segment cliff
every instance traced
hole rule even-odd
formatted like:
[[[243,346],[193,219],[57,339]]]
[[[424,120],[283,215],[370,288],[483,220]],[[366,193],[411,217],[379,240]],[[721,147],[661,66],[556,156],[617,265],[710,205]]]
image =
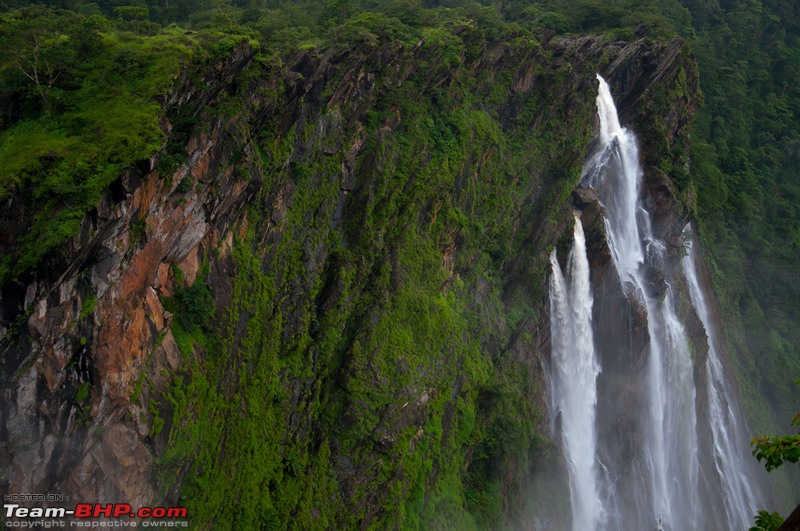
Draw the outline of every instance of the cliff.
[[[549,442],[543,364],[549,353],[546,278],[548,252],[568,231],[573,190],[595,129],[595,73],[602,73],[617,94],[622,120],[640,132],[648,202],[658,213],[657,232],[667,240],[679,234],[693,201],[672,182],[686,161],[686,130],[695,106],[698,74],[682,42],[616,42],[605,36],[566,37],[509,35],[493,40],[466,22],[412,43],[380,36],[298,53],[282,62],[266,59],[243,43],[217,64],[187,67],[165,106],[165,147],[118,177],[96,208],[83,218],[79,235],[34,270],[2,287],[3,400],[0,409],[0,466],[6,492],[62,492],[82,501],[185,504],[195,525],[249,528],[474,525],[488,527],[532,521],[544,504],[566,504],[564,479],[534,497],[536,479],[559,469],[558,449]]]

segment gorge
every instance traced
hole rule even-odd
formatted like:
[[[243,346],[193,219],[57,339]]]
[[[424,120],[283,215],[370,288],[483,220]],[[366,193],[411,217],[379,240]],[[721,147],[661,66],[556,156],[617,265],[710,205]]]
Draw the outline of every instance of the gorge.
[[[742,358],[705,244],[703,164],[689,135],[701,101],[697,60],[687,40],[638,22],[623,31],[565,31],[569,19],[531,9],[513,15],[485,5],[433,6],[389,2],[373,9],[335,2],[305,10],[293,5],[216,7],[171,21],[178,2],[145,2],[119,10],[75,0],[78,10],[0,5],[0,96],[0,485],[5,494],[53,493],[84,502],[187,508],[190,526],[201,529],[707,529],[748,528],[757,509],[784,510],[794,501],[791,488],[770,487],[748,449],[749,423],[768,420],[767,407],[738,363]],[[34,57],[60,67],[45,84],[29,76]]]

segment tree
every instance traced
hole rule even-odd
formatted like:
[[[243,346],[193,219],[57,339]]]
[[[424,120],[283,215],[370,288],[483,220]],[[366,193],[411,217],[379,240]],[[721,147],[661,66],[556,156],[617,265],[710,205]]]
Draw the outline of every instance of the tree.
[[[796,463],[800,458],[800,434],[790,434],[790,435],[766,437],[756,437],[751,440],[752,453],[759,462],[763,462],[767,471],[773,471],[785,463]],[[785,522],[778,513],[762,510],[756,515],[755,526],[751,527],[749,531],[759,531],[792,530],[800,528],[800,504]],[[792,417],[791,422],[792,426],[800,426],[800,412]],[[800,379],[794,382],[800,386]]]
[[[786,462],[795,463],[800,459],[800,434],[768,437],[757,437],[752,439],[751,444],[754,448],[752,453],[757,458],[759,462],[763,461],[767,471],[771,471],[779,467]],[[800,426],[800,413],[793,416],[791,423],[796,426]]]
[[[770,513],[765,510],[760,510],[756,516],[755,525],[748,530],[751,531],[776,531],[784,523],[783,518],[776,512]]]
[[[75,29],[82,19],[75,14],[39,7],[31,7],[20,10],[2,21],[2,40],[0,44],[4,49],[12,51],[7,63],[20,72],[33,86],[33,91],[41,102],[44,114],[51,114],[54,106],[53,97],[59,86],[69,75],[69,70],[74,67],[76,54],[70,34],[76,33]]]

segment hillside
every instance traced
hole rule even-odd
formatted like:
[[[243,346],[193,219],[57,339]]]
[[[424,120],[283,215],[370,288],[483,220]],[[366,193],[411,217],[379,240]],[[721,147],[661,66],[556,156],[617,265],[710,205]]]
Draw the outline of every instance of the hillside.
[[[638,133],[645,176],[643,199],[659,206],[659,233],[669,241],[693,218],[708,256],[731,357],[750,422],[762,431],[775,429],[797,404],[798,344],[790,316],[798,241],[792,227],[796,89],[796,26],[789,8],[766,5],[754,17],[784,26],[782,49],[768,60],[740,59],[737,70],[727,65],[739,55],[729,45],[704,46],[741,12],[668,2],[621,14],[622,4],[462,5],[432,6],[397,1],[372,7],[351,2],[298,5],[168,3],[116,6],[77,3],[65,11],[5,2],[0,40],[8,52],[0,65],[2,104],[0,215],[3,357],[0,458],[5,491],[62,492],[85,499],[188,506],[193,526],[217,528],[516,527],[545,515],[567,519],[569,503],[561,450],[551,439],[546,370],[550,349],[547,283],[550,250],[568,245],[575,188],[597,130],[595,73],[609,80],[624,123]],[[735,106],[757,97],[764,107],[743,112]]]

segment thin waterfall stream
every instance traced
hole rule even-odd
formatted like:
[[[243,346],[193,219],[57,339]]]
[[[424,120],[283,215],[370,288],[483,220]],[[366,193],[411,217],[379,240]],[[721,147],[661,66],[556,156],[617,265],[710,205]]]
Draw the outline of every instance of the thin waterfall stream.
[[[755,496],[739,460],[749,456],[735,395],[726,383],[722,362],[716,349],[706,299],[697,279],[692,250],[669,275],[667,244],[654,236],[651,216],[640,199],[642,175],[637,142],[633,132],[621,126],[608,85],[598,74],[599,144],[585,166],[580,187],[593,189],[603,209],[605,236],[619,287],[618,301],[610,302],[592,294],[600,289],[592,285],[582,218],[576,212],[573,239],[566,274],[562,272],[554,250],[551,256],[550,294],[552,351],[551,368],[552,406],[568,469],[573,530],[655,529],[669,531],[693,529],[747,529],[756,509]],[[708,336],[709,354],[703,358],[705,381],[695,383],[694,351],[684,321],[686,297],[678,274],[685,279],[691,302]],[[630,323],[619,323],[620,315],[639,315],[639,343],[630,339]],[[713,458],[701,459],[699,447],[711,443]],[[704,422],[711,425],[711,433],[697,437]],[[703,404],[698,399],[698,385],[709,395]],[[710,484],[718,487],[720,492],[708,492]],[[623,310],[607,311],[614,303]]]
[[[708,412],[712,435],[714,466],[721,483],[725,486],[723,500],[727,520],[733,529],[749,529],[753,516],[761,505],[747,472],[753,464],[737,405],[736,398],[728,382],[724,371],[711,315],[705,296],[701,288],[695,264],[696,256],[696,249],[691,238],[688,242],[689,251],[682,261],[683,272],[687,282],[692,305],[696,310],[708,337],[708,351],[705,370],[708,393]],[[691,233],[688,224],[684,233]]]
[[[570,473],[573,524],[575,528],[586,529],[596,528],[602,520],[602,507],[597,485],[597,473],[595,459],[595,428],[596,380],[600,370],[595,353],[591,321],[592,298],[584,234],[580,219],[576,215],[574,227],[574,246],[570,254],[567,280],[562,273],[554,249],[550,257],[553,273],[550,289],[551,313],[554,364],[556,369],[553,380],[553,408],[560,413],[563,443]]]

